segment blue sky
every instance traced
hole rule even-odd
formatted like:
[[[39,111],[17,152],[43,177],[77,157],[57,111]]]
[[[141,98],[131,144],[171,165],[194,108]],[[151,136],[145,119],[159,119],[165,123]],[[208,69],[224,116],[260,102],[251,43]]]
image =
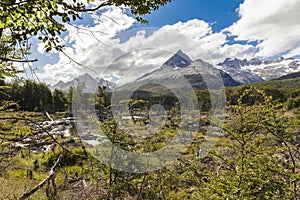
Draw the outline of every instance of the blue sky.
[[[211,24],[213,32],[218,32],[228,26],[234,23],[238,18],[238,14],[236,11],[239,5],[243,0],[181,0],[172,0],[168,5],[162,6],[157,10],[156,10],[149,14],[142,17],[148,21],[147,25],[138,23],[131,28],[154,27],[161,27],[165,25],[178,23],[179,20],[184,22],[193,19],[200,19],[205,21]],[[40,56],[40,62],[34,66],[49,64],[55,64],[58,60],[55,55],[48,56],[45,58],[41,55],[38,54],[38,52],[34,51],[32,57]],[[88,27],[95,25],[92,17],[84,13],[83,20],[75,22],[78,24],[83,24]]]
[[[83,15],[84,20],[76,23],[91,30],[94,34],[84,31],[78,32],[73,27],[68,27],[68,32],[62,35],[62,42],[66,44],[66,53],[76,61],[87,67],[100,72],[104,70],[117,58],[129,52],[144,48],[155,48],[172,54],[181,49],[193,59],[202,59],[215,65],[229,57],[233,58],[248,59],[255,57],[266,59],[282,56],[287,57],[298,57],[300,53],[300,0],[294,0],[284,1],[280,0],[173,0],[172,2],[143,17],[149,21],[148,25],[141,24],[135,21],[134,17],[120,8],[110,7],[102,11],[103,15]],[[38,58],[39,62],[33,65],[39,69],[37,74],[40,79],[52,84],[60,80],[67,81],[79,75],[88,71],[77,65],[61,53],[44,54],[42,45],[38,44],[31,57]],[[149,69],[159,66],[169,55],[164,54],[166,58],[148,58],[150,62],[143,61]],[[155,27],[155,32],[151,29],[151,34],[140,30]],[[139,58],[133,58],[127,61],[132,65]]]
[[[179,21],[187,21],[193,19],[201,19],[214,25],[212,27],[215,32],[217,32],[234,23],[239,18],[236,10],[240,4],[244,0],[173,0],[172,2],[162,7],[148,15],[144,18],[150,23],[147,25],[154,27],[160,27],[167,24],[173,24]]]

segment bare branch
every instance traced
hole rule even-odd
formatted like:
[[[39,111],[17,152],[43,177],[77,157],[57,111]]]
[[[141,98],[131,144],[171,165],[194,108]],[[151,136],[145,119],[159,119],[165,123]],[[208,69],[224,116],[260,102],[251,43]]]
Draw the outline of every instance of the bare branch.
[[[41,188],[54,177],[55,174],[58,166],[60,162],[63,157],[63,153],[62,155],[61,153],[57,160],[52,167],[48,176],[34,188],[28,192],[24,193],[20,198],[19,196],[19,200],[23,200],[26,199],[32,195]]]
[[[88,33],[80,32],[78,31],[81,30],[86,31],[90,33],[98,42],[106,46],[109,46],[97,38],[95,34],[93,33],[100,33],[104,35],[108,35],[107,34],[101,31],[97,31],[91,30],[87,28],[71,24],[72,23],[68,23],[69,25],[77,29],[77,33],[85,34],[89,34]]]
[[[89,67],[82,64],[73,59],[73,58],[63,51],[61,51],[66,57],[70,59],[70,61],[71,61],[78,65],[91,71],[98,75],[99,75],[98,72]]]
[[[64,2],[61,2],[62,5],[69,9],[74,10],[78,12],[91,12],[96,11],[103,7],[108,6],[110,6],[114,4],[110,1],[105,1],[107,2],[104,2],[97,6],[93,8],[86,8],[82,9],[82,8],[70,5]]]
[[[38,60],[39,59],[27,60],[23,60],[13,59],[2,57],[0,57],[0,61],[5,62],[18,62],[22,63],[37,62]]]

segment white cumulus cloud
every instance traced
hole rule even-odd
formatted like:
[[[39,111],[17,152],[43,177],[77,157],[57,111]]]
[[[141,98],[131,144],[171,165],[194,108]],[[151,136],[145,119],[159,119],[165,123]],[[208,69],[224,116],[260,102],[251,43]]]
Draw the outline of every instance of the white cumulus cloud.
[[[246,0],[236,9],[241,18],[229,27],[219,32],[213,32],[212,25],[202,20],[194,19],[184,22],[179,22],[161,27],[160,29],[147,28],[139,30],[134,30],[133,27],[136,23],[134,18],[124,13],[124,9],[116,7],[112,7],[102,10],[100,15],[93,15],[94,24],[89,27],[83,27],[77,28],[70,25],[67,26],[68,34],[62,39],[67,45],[66,54],[61,53],[57,53],[59,60],[56,64],[44,66],[42,72],[36,74],[41,79],[53,84],[61,80],[67,81],[81,74],[88,72],[95,76],[101,75],[109,79],[118,79],[119,82],[127,82],[121,78],[133,79],[145,73],[160,67],[169,57],[180,49],[193,59],[202,59],[213,64],[221,62],[228,57],[233,57],[242,59],[246,58],[275,56],[279,54],[287,57],[300,56],[300,1],[298,0]],[[38,44],[38,51],[44,54],[43,44]],[[233,42],[228,39],[234,35],[237,42]],[[253,41],[259,43],[254,47]],[[247,41],[242,43],[237,41]],[[69,61],[71,57],[74,61]],[[79,62],[82,66],[78,65]],[[79,0],[85,2],[85,0]]]
[[[269,57],[281,53],[292,50],[295,48],[299,47],[300,37],[300,25],[299,21],[300,17],[300,0],[256,0],[258,1],[250,0],[246,0],[238,7],[238,12],[240,16],[239,20],[227,29],[232,35],[237,36],[236,40],[259,41],[257,46],[258,50],[256,56]]]
[[[117,77],[124,77],[119,79],[119,83],[124,83],[137,78],[148,72],[150,72],[161,66],[164,62],[180,49],[193,59],[202,59],[213,64],[223,61],[227,57],[237,57],[242,58],[254,56],[255,49],[253,46],[236,44],[228,45],[226,33],[213,33],[211,25],[201,20],[194,19],[186,22],[181,22],[171,25],[167,25],[158,29],[149,29],[135,31],[131,30],[123,32],[122,31],[127,29],[135,23],[130,20],[128,24],[121,24],[119,28],[108,28],[112,32],[108,34],[95,34],[95,31],[102,30],[105,26],[101,23],[91,28],[90,31],[78,30],[73,27],[68,27],[70,33],[65,39],[72,43],[72,47],[73,51],[69,50],[67,54],[79,63],[80,63],[88,68],[79,67],[76,63],[70,63],[64,54],[59,53],[60,60],[57,64],[57,71],[61,67],[62,74],[66,73],[65,68],[69,68],[69,65],[73,65],[77,70],[75,74],[74,70],[69,71],[75,75],[88,72],[92,73],[96,70],[97,74],[92,74],[96,76],[107,74],[113,74]],[[56,82],[59,76],[58,71],[53,78],[52,84]],[[124,37],[128,39],[121,42]],[[49,72],[48,76],[52,76]],[[71,77],[65,75],[63,77]]]

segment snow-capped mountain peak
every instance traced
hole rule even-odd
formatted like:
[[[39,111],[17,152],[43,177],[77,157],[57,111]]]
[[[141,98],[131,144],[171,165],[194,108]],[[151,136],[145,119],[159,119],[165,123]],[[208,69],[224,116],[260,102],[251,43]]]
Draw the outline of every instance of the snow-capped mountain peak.
[[[149,73],[145,74],[136,81],[141,82],[151,82],[164,83],[168,85],[172,85],[172,87],[179,87],[182,82],[184,76],[184,80],[187,80],[192,87],[198,89],[203,89],[207,88],[205,80],[217,80],[222,79],[224,84],[221,86],[235,86],[240,84],[231,78],[228,74],[216,68],[212,65],[200,59],[193,61],[185,54],[180,50],[175,54],[168,60],[159,68]],[[210,82],[210,88],[217,88],[221,87],[218,81]],[[210,76],[205,78],[202,76]]]
[[[186,54],[181,51],[183,50],[180,50],[175,54],[168,60],[163,64],[163,66],[167,66],[175,68],[175,69],[182,68],[189,66],[192,62],[192,61]]]
[[[116,86],[116,84],[112,82],[105,80],[101,78],[95,78],[90,75],[91,74],[86,73],[82,75],[81,75],[66,83],[60,80],[58,83],[51,87],[52,90],[57,89],[64,91],[68,91],[71,86],[73,87],[77,85],[76,83],[80,82],[85,84],[85,88],[86,88],[89,90],[94,90],[96,86],[104,86],[108,89],[106,90],[111,90],[115,88]]]

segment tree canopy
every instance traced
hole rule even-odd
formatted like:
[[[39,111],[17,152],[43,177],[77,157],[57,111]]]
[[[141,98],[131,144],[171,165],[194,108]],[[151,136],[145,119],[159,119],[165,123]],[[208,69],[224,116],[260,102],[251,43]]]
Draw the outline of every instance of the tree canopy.
[[[12,61],[16,61],[20,59],[12,54],[16,46],[20,48],[26,46],[26,41],[33,36],[37,36],[45,45],[45,50],[49,51],[53,49],[62,50],[63,46],[59,42],[58,37],[62,32],[66,31],[65,24],[72,23],[77,19],[81,19],[81,13],[95,12],[108,6],[124,7],[128,8],[138,21],[146,23],[140,16],[151,13],[151,11],[155,10],[171,1],[172,0],[93,0],[89,0],[85,3],[78,0],[67,1],[63,0],[0,0],[0,40],[6,44],[6,46],[1,45],[0,61],[3,62]],[[91,3],[96,6],[91,7],[90,4]]]

